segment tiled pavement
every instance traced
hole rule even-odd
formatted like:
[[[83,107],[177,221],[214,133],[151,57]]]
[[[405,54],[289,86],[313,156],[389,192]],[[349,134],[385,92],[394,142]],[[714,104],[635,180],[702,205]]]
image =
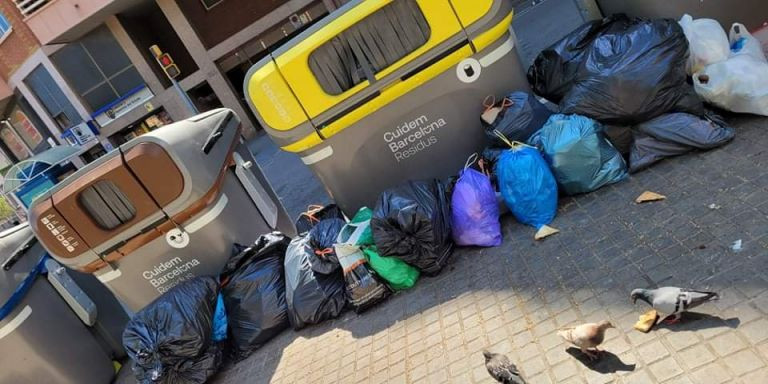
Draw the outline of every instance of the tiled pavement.
[[[243,362],[227,368],[213,382],[219,383],[492,383],[483,366],[482,348],[510,355],[531,383],[768,383],[768,149],[768,119],[742,118],[730,119],[739,132],[734,142],[720,149],[667,160],[623,183],[584,196],[563,199],[554,225],[563,232],[541,242],[532,241],[532,230],[516,223],[511,217],[504,218],[505,243],[499,248],[457,250],[453,262],[439,277],[422,279],[416,287],[359,316],[349,312],[340,319],[297,332],[286,331]],[[701,314],[679,325],[659,328],[646,335],[631,329],[638,316],[648,308],[629,303],[630,289],[661,284],[713,289],[722,292],[722,301],[701,308]],[[590,367],[571,355],[553,332],[561,326],[610,318],[618,328],[607,331],[606,356]],[[632,200],[646,189],[667,195],[666,201],[637,205]],[[740,252],[731,250],[732,242],[741,239],[743,244]]]

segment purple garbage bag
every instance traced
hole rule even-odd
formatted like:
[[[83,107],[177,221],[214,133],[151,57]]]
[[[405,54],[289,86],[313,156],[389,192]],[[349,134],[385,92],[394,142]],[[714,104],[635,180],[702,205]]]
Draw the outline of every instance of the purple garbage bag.
[[[499,216],[499,210],[495,192],[488,176],[471,168],[467,168],[462,171],[453,191],[452,198],[452,234],[455,244],[469,246],[483,246],[488,247],[501,245],[502,237]]]

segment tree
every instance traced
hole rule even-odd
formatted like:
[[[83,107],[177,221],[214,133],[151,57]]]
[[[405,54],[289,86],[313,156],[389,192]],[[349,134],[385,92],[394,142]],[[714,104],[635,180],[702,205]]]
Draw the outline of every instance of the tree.
[[[15,215],[15,210],[8,202],[4,196],[0,198],[0,220],[6,219]]]

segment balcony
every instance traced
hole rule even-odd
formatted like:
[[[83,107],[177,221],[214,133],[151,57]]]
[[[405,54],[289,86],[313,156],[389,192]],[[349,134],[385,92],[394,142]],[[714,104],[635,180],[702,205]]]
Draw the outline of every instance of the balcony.
[[[72,42],[104,22],[110,16],[121,12],[129,8],[148,0],[13,0],[17,7],[25,17],[25,22],[43,45]]]

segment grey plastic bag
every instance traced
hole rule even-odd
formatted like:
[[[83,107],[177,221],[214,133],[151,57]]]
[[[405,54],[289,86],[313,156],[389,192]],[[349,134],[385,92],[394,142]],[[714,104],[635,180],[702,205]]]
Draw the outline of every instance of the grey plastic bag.
[[[711,149],[724,145],[735,137],[735,131],[724,122],[719,116],[709,113],[703,118],[685,113],[671,113],[662,115],[634,127],[634,142],[630,151],[630,172],[637,172],[664,158],[675,156],[686,153],[693,149]]]

